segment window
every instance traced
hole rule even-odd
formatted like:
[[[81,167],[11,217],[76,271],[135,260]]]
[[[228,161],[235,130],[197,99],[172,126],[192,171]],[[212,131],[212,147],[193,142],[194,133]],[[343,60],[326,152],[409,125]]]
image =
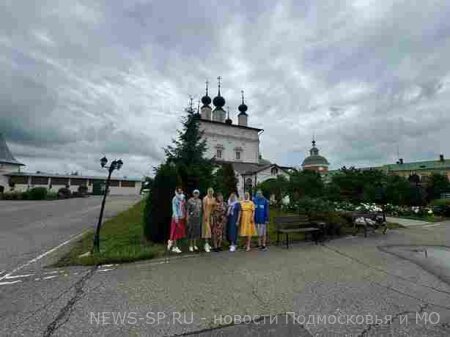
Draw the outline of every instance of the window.
[[[47,185],[48,183],[48,177],[33,176],[31,179],[31,184],[34,185]]]
[[[135,187],[135,182],[133,181],[128,181],[122,180],[121,182],[121,186],[124,187]]]
[[[274,167],[271,169],[271,174],[274,175],[278,175],[278,168]]]
[[[60,186],[58,185],[64,186],[68,185],[69,181],[68,178],[52,177],[51,180],[52,185],[55,185]]]
[[[113,187],[119,187],[119,180],[110,180],[110,185],[108,186]]]
[[[28,184],[28,177],[26,176],[13,176],[11,177],[10,178],[10,183],[13,184]]]
[[[221,149],[217,149],[216,158],[220,158],[218,159],[222,158],[222,150]]]
[[[78,178],[71,178],[71,185],[79,186],[83,185],[85,186],[87,185],[87,181],[86,179]]]
[[[241,158],[241,152],[240,151],[236,151],[236,160],[240,160]]]

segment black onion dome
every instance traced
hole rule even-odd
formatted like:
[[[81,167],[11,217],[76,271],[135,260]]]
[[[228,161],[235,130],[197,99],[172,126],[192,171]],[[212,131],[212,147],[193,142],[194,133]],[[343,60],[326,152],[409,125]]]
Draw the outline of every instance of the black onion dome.
[[[248,109],[247,105],[243,103],[240,105],[239,105],[238,109],[241,113],[245,113]]]
[[[211,102],[211,98],[207,95],[206,95],[202,97],[201,102],[205,105],[209,105]]]
[[[224,98],[221,96],[220,95],[216,96],[213,100],[213,102],[214,106],[222,108],[225,104],[226,103]]]

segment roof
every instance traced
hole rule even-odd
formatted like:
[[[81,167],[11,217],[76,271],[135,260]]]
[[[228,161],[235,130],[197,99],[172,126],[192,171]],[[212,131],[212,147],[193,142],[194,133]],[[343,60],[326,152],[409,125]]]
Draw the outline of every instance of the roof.
[[[286,172],[290,168],[284,167],[282,167],[276,164],[262,164],[238,162],[231,162],[233,169],[242,175],[253,174],[257,173],[264,170],[272,167],[276,167]]]
[[[10,172],[12,173],[7,173],[4,175],[9,176],[23,176],[40,177],[63,178],[70,178],[79,179],[106,180],[106,176],[91,176],[59,174],[40,172],[30,173],[32,172]],[[116,177],[111,177],[111,180],[132,181],[143,181],[143,179],[132,178]]]
[[[450,170],[450,159],[446,159],[442,161],[438,160],[430,161],[406,162],[402,164],[391,164],[383,165],[383,169],[390,171],[409,171],[432,170]]]
[[[2,134],[0,132],[0,163],[4,163],[22,166],[24,166],[24,164],[17,161],[14,157],[10,151],[6,142]]]
[[[219,124],[225,126],[238,128],[257,131],[259,132],[264,130],[262,129],[246,126],[234,124],[226,124],[222,122],[210,120],[204,119],[199,120],[202,122],[215,124]]]
[[[303,160],[302,166],[328,166],[329,164],[329,163],[326,158],[320,155],[310,155]]]
[[[268,160],[261,157],[259,159],[259,164],[262,164],[267,165],[272,163]]]

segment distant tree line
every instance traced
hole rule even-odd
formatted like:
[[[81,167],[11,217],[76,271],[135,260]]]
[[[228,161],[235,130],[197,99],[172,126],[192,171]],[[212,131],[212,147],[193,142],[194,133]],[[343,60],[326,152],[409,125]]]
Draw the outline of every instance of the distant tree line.
[[[390,203],[396,205],[421,206],[426,204],[435,199],[440,198],[441,194],[450,190],[450,185],[447,176],[435,173],[430,175],[422,184],[414,179],[408,179],[400,176],[387,174],[380,170],[362,170],[352,167],[348,168],[343,167],[325,182],[317,172],[307,171],[293,171],[288,179],[282,176],[262,182],[258,187],[262,189],[264,194],[269,197],[273,195],[278,202],[285,196],[289,196],[290,202],[295,202],[305,197],[314,198],[322,198],[332,201],[345,201],[357,204],[362,202],[371,203]]]

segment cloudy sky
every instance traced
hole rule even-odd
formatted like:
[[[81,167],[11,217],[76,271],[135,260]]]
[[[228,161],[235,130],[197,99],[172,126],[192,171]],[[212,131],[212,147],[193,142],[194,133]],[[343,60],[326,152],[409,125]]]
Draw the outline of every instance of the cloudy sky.
[[[190,94],[199,99],[204,94],[204,81],[209,78],[212,93],[216,93],[216,76],[223,76],[222,93],[235,118],[242,88],[246,93],[250,125],[266,129],[261,138],[261,149],[264,157],[279,164],[298,166],[307,154],[313,132],[321,151],[336,169],[343,165],[365,166],[394,162],[398,152],[407,161],[437,158],[441,152],[450,158],[450,2],[446,0],[340,0],[223,1],[143,0],[111,1],[105,0],[3,0],[0,5],[0,128],[17,159],[27,164],[27,171],[99,173],[98,160],[104,153],[109,158],[122,158],[125,163],[122,174],[137,177],[147,174],[164,158],[162,148],[169,144],[178,127]]]

